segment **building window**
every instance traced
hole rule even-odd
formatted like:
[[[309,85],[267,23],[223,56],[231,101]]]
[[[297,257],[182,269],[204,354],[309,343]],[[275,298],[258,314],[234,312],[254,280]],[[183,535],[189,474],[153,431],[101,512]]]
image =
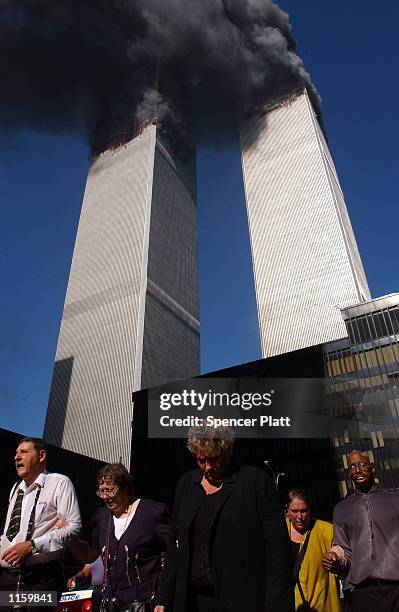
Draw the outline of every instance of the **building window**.
[[[359,317],[357,320],[358,329],[361,342],[366,342],[372,339],[373,335],[370,331],[368,324],[367,317]]]
[[[349,337],[352,344],[357,344],[367,342],[371,340],[386,337],[395,333],[399,333],[399,308],[395,307],[384,311],[379,311],[351,319],[345,321]]]
[[[393,309],[388,309],[387,314],[389,316],[390,320],[393,330],[394,333],[398,334],[399,332],[399,309],[397,308],[391,308]]]
[[[346,322],[349,337],[352,344],[358,344],[360,343],[360,339],[356,324],[355,319],[351,319]]]
[[[389,402],[390,407],[391,411],[392,417],[395,418],[399,415],[397,412],[396,407],[396,401],[398,401],[394,399],[390,399]]]
[[[393,347],[389,345],[385,346],[380,349],[382,357],[382,362],[390,363],[394,363],[396,361],[393,349]]]
[[[372,317],[376,327],[378,337],[384,337],[393,333],[392,325],[390,323],[389,319],[385,320],[383,312],[377,312],[372,314]]]
[[[378,429],[377,434],[378,443],[380,447],[384,447],[385,445],[383,436],[381,431],[379,430]]]

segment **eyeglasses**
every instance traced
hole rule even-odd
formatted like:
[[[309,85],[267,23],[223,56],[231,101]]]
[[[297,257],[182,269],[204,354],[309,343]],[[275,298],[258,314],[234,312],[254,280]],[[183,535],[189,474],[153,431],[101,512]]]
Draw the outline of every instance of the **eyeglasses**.
[[[368,462],[359,462],[357,463],[353,463],[349,465],[349,470],[350,472],[354,472],[358,470],[356,469],[364,470],[369,468],[370,467],[370,463]]]
[[[116,487],[112,487],[114,488],[100,488],[96,491],[96,495],[101,498],[107,497],[111,497],[111,498],[116,496],[120,488]]]

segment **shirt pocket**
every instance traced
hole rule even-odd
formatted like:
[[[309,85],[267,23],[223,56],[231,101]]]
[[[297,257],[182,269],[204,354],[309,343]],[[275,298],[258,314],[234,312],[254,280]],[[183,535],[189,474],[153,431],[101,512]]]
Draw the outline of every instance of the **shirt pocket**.
[[[47,501],[41,501],[39,500],[36,506],[35,513],[35,520],[36,526],[42,520],[43,520],[46,515]]]

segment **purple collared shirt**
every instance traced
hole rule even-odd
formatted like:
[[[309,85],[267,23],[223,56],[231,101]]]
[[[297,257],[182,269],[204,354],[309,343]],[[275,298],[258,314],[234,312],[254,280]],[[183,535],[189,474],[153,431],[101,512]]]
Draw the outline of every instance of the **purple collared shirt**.
[[[334,544],[340,546],[344,549],[349,569],[348,580],[353,585],[360,585],[368,580],[376,580],[399,581],[399,491],[387,491],[374,485],[368,493],[364,494],[356,490],[351,496],[339,502],[334,509]]]

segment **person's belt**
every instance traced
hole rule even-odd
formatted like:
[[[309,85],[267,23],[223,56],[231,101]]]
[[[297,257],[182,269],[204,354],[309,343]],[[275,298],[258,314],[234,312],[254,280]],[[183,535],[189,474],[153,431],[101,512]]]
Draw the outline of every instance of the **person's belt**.
[[[369,579],[359,585],[356,585],[355,588],[363,588],[373,586],[392,586],[399,585],[399,580],[394,580],[374,579]]]

